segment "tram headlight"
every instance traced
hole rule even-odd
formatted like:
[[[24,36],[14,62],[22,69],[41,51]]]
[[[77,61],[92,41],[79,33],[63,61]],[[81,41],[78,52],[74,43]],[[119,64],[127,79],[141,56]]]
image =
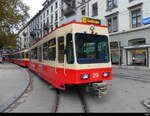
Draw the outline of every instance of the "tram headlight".
[[[103,77],[109,77],[109,72],[104,72],[103,75]]]
[[[81,77],[82,80],[86,80],[90,78],[90,75],[88,74],[82,74]]]

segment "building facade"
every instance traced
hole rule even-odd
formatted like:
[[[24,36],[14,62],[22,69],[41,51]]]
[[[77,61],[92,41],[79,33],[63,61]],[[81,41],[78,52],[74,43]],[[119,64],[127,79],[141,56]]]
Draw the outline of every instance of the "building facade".
[[[28,47],[42,38],[51,31],[63,24],[73,21],[77,21],[81,19],[81,17],[90,17],[100,19],[102,25],[107,25],[109,30],[110,36],[111,51],[112,59],[112,63],[117,65],[132,66],[139,66],[150,67],[150,30],[150,0],[46,0],[43,4],[43,9],[40,10],[28,23],[19,33],[19,39],[17,39],[21,42],[17,45],[19,45],[21,50],[24,45]],[[25,37],[23,32],[27,33]],[[25,43],[25,40],[28,40],[27,43]]]

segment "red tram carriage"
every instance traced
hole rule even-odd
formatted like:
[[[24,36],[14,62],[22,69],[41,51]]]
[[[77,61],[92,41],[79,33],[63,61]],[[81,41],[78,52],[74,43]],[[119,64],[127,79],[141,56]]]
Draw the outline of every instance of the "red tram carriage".
[[[112,71],[110,55],[109,38],[108,30],[106,26],[97,25],[78,22],[73,22],[66,24],[59,27],[54,30],[47,35],[42,39],[29,48],[29,65],[28,63],[26,64],[23,59],[21,61],[17,59],[18,60],[14,60],[14,63],[21,65],[28,65],[29,69],[33,70],[34,72],[38,74],[44,79],[50,83],[55,87],[64,90],[69,86],[74,85],[82,85],[88,88],[88,87],[92,87],[97,86],[100,92],[103,93],[105,92],[107,85],[106,81],[112,79]],[[23,52],[16,52],[20,54]]]

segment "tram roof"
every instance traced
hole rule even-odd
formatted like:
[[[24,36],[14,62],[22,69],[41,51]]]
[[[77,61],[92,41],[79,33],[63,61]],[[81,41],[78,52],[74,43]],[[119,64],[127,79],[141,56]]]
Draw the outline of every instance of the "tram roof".
[[[47,34],[41,39],[40,39],[34,43],[31,47],[35,45],[37,43],[42,40],[50,34],[56,31],[57,30],[67,26],[70,25],[74,24],[87,25],[87,26],[94,25],[95,27],[108,28],[108,26],[100,25],[92,24],[80,22],[74,21],[73,22],[67,23],[60,26],[56,28],[52,31]]]

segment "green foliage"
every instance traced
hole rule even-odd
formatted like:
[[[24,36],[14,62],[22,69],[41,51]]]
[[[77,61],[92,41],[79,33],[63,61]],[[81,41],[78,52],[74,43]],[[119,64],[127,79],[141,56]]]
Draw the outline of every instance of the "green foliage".
[[[14,46],[12,45],[8,45],[8,40],[11,41],[10,36],[14,35],[13,32],[14,30],[18,30],[19,27],[24,24],[28,17],[29,17],[28,13],[29,7],[24,4],[23,3],[21,0],[0,0],[0,47],[1,49],[4,45],[7,46]]]

